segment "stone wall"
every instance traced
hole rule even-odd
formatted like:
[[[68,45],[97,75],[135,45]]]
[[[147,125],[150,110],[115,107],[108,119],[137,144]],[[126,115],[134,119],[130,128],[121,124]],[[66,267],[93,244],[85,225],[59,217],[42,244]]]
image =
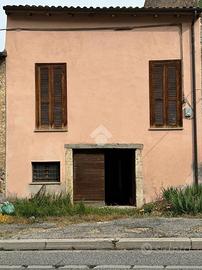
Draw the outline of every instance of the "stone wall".
[[[5,58],[0,58],[0,194],[5,193],[6,187],[6,182],[5,184],[6,179],[5,174],[5,168],[6,150],[6,96],[5,98],[6,86],[5,73],[6,65]]]
[[[201,52],[201,91],[202,91],[202,17],[201,15],[200,22],[200,36]],[[199,177],[199,181],[202,185],[202,162],[200,162],[199,165],[198,171]],[[199,136],[199,139],[201,139],[201,136]],[[202,106],[201,108],[201,113],[202,111]],[[202,96],[202,92],[201,92],[201,96]]]

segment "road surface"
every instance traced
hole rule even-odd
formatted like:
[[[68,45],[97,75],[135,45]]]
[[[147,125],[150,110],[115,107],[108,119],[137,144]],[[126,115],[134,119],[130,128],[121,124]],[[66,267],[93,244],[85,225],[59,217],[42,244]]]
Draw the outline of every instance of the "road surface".
[[[5,269],[30,269],[34,270],[47,269],[45,270],[54,269],[95,269],[106,269],[104,270],[111,269],[163,269],[202,269],[202,251],[145,251],[141,250],[131,251],[62,251],[58,251],[0,251],[0,270]]]

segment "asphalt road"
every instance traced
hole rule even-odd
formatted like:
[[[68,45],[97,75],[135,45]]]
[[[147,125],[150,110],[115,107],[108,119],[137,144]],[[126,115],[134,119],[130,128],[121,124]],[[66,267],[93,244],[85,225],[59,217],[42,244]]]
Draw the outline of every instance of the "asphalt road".
[[[87,269],[129,269],[190,269],[202,269],[202,251],[139,251],[134,251],[0,251],[0,269],[30,269],[34,270],[47,269]]]

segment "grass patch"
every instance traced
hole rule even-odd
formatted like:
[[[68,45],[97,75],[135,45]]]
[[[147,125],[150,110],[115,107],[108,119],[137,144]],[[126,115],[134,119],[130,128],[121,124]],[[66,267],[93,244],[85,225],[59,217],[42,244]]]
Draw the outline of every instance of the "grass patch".
[[[193,186],[188,186],[181,188],[173,188],[173,187],[165,189],[164,188],[162,196],[165,203],[167,209],[175,214],[180,214],[197,215],[202,213],[202,185],[191,185]]]
[[[176,188],[172,187],[162,190],[162,199],[156,202],[145,204],[142,209],[130,208],[104,207],[95,207],[86,205],[82,202],[72,205],[68,194],[47,194],[39,193],[31,198],[19,199],[18,198],[11,200],[16,209],[14,219],[9,220],[10,224],[14,220],[21,222],[35,222],[41,219],[51,221],[51,219],[63,221],[64,224],[67,224],[96,221],[106,221],[120,218],[135,217],[156,217],[189,216],[202,216],[202,185],[197,186],[187,186],[183,188]]]
[[[37,195],[30,198],[18,199],[17,197],[16,199],[12,201],[15,207],[15,214],[16,216],[25,217],[36,217],[55,216],[61,216],[66,215],[71,212],[72,208],[69,196],[65,194],[58,194],[54,195],[46,194],[37,194]]]
[[[30,198],[20,199],[17,198],[11,202],[15,205],[15,216],[28,218],[33,217],[37,218],[58,217],[71,217],[75,216],[82,217],[80,216],[90,217],[96,219],[100,219],[100,220],[108,218],[109,219],[114,218],[134,216],[141,215],[141,212],[135,208],[128,208],[104,207],[92,207],[86,205],[82,202],[72,205],[70,198],[68,194],[64,194],[38,194]]]

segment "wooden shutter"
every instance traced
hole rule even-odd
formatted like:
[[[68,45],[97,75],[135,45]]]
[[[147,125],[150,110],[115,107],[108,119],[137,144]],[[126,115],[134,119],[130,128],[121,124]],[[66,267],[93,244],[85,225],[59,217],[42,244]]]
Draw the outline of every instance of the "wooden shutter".
[[[62,101],[63,83],[62,84],[63,76],[63,71],[62,67],[58,66],[54,66],[56,67],[53,67],[53,105],[52,109],[53,113],[53,124],[55,128],[61,128],[63,123],[63,106]]]
[[[49,124],[50,118],[49,120],[50,105],[49,88],[49,68],[47,67],[43,67],[45,68],[40,68],[40,99],[41,107],[40,120],[41,126],[48,126]]]
[[[181,98],[182,100],[181,89],[181,65],[180,61],[175,61],[167,63],[166,68],[166,75],[167,83],[166,81],[167,89],[167,125],[170,126],[181,126],[182,124],[182,111],[181,106],[182,108],[182,103]]]
[[[150,61],[150,120],[151,126],[160,127],[174,127],[182,125],[182,105],[181,98],[182,100],[181,89],[181,60],[172,60],[170,61]]]
[[[164,82],[164,70],[162,65],[161,64],[157,64],[151,63],[150,66],[150,83],[151,89],[150,93],[151,107],[151,122],[153,126],[154,122],[156,126],[163,126],[165,121],[164,114],[164,92],[163,88]]]
[[[60,129],[67,126],[67,105],[66,82],[66,64],[36,64],[36,126],[39,128],[47,128]]]
[[[45,65],[42,66],[38,65],[40,66],[36,66],[36,126],[45,128],[49,126],[50,120],[50,112],[51,108],[50,95],[49,90],[50,92],[50,70],[49,66]]]
[[[74,180],[73,191],[74,201],[105,201],[104,180],[104,152],[97,150],[74,150]]]

